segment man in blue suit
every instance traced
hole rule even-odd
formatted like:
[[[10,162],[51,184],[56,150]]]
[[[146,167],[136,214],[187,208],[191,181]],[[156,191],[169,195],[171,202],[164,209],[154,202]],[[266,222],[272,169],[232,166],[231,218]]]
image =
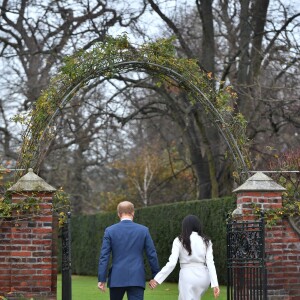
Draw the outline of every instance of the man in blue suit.
[[[145,251],[152,273],[152,279],[158,273],[159,267],[157,255],[155,247],[147,227],[133,222],[134,212],[134,206],[130,201],[125,201],[118,204],[117,210],[120,222],[106,228],[102,243],[98,269],[98,287],[101,291],[105,291],[105,286],[110,256],[112,253],[112,264],[108,274],[108,285],[110,292],[110,300],[122,300],[126,291],[128,300],[144,300],[145,278],[144,253]]]

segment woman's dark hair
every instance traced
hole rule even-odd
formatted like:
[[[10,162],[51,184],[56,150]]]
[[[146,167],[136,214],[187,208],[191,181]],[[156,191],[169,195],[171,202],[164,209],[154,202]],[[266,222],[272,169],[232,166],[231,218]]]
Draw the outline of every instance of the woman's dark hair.
[[[183,219],[182,224],[182,229],[181,233],[178,237],[184,248],[187,250],[190,256],[192,252],[191,247],[190,236],[192,232],[197,232],[199,236],[201,236],[203,239],[207,248],[209,242],[209,238],[205,235],[203,233],[202,226],[200,220],[197,216],[193,215],[188,215]]]

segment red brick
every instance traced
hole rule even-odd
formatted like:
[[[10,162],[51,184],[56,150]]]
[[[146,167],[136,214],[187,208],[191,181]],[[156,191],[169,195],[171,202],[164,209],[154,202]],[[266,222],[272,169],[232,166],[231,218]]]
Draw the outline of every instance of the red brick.
[[[12,256],[21,256],[19,257],[27,256],[31,256],[31,252],[27,251],[13,251],[9,254]]]

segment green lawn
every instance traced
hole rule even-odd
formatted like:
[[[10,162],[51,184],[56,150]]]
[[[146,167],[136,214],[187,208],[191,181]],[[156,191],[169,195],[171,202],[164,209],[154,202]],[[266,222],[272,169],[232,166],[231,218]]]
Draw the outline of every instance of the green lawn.
[[[91,300],[95,299],[102,300],[109,300],[109,293],[108,289],[105,293],[99,291],[97,287],[97,277],[87,276],[82,276],[72,275],[72,300]],[[177,284],[173,283],[164,283],[156,288],[157,289],[151,290],[147,285],[145,292],[145,296],[144,300],[178,300],[178,293]],[[201,300],[205,300],[214,299],[213,294],[211,289],[209,289],[206,294]],[[218,300],[226,300],[226,287],[221,286],[221,294]],[[58,278],[58,296],[57,300],[61,300],[61,275]],[[123,300],[127,299],[125,296]]]

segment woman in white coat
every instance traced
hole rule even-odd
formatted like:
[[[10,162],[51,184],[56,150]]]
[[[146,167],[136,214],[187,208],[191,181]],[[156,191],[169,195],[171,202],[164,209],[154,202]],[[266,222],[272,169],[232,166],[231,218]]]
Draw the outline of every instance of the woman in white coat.
[[[149,284],[151,288],[155,288],[157,284],[161,284],[174,269],[179,258],[180,265],[179,282],[179,295],[178,300],[199,300],[208,288],[210,284],[213,289],[215,298],[219,297],[220,291],[213,256],[212,243],[203,233],[199,218],[193,215],[187,215],[182,222],[182,231],[180,235],[174,239],[171,254],[167,263],[155,277],[151,280]]]

